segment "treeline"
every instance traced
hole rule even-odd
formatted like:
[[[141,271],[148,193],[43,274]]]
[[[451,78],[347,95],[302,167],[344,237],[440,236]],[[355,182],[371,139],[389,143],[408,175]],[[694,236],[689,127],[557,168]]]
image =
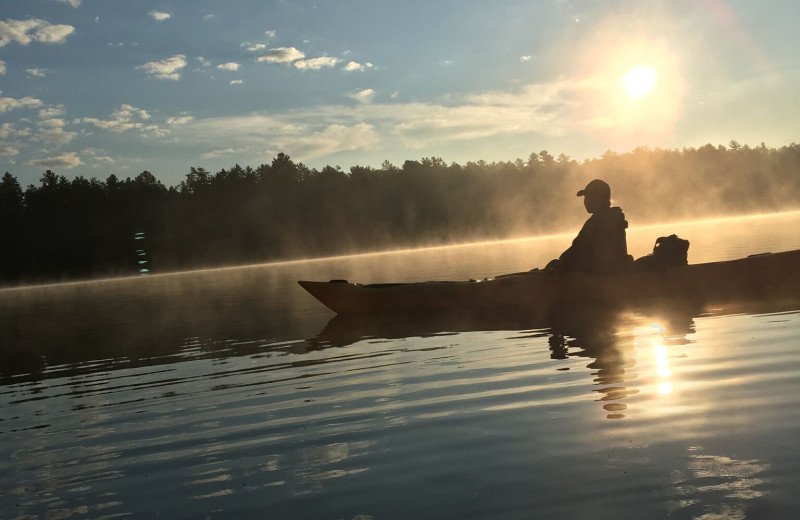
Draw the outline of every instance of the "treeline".
[[[180,185],[167,187],[148,171],[123,181],[111,173],[105,181],[78,176],[70,179],[47,170],[38,184],[23,189],[13,175],[7,172],[0,183],[0,217],[2,224],[0,251],[0,284],[137,273],[143,267],[154,272],[430,244],[576,230],[586,216],[574,193],[589,180],[602,177],[612,185],[612,197],[622,206],[632,225],[671,219],[797,209],[800,198],[800,145],[793,144],[779,148],[747,147],[733,141],[727,145],[669,150],[640,148],[626,154],[607,153],[601,158],[580,163],[562,154],[556,157],[545,151],[510,162],[447,164],[437,157],[406,161],[400,168],[385,161],[381,168],[353,166],[347,172],[336,166],[313,170],[283,154],[256,168],[236,166],[213,174],[200,167],[192,167]]]

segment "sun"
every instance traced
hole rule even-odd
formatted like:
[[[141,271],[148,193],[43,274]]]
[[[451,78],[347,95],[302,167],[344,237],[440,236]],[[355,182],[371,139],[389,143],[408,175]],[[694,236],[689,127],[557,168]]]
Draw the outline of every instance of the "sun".
[[[655,86],[657,78],[657,73],[653,68],[646,66],[636,66],[628,71],[623,78],[623,82],[630,98],[639,98],[650,92]]]

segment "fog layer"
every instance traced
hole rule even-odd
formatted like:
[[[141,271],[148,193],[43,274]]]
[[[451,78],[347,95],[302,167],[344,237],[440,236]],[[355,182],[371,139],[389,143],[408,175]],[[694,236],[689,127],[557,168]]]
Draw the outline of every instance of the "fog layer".
[[[138,273],[143,267],[154,272],[459,242],[576,231],[587,215],[575,193],[593,178],[603,178],[611,185],[613,204],[622,207],[631,226],[712,216],[735,215],[797,209],[800,198],[800,145],[794,143],[777,149],[762,146],[751,148],[732,141],[727,145],[669,150],[639,148],[625,155],[608,152],[601,158],[580,163],[562,154],[556,157],[545,151],[518,160],[488,164],[482,161],[448,165],[438,157],[409,160],[399,167],[386,162],[379,169],[364,167],[311,169],[283,154],[256,168],[236,166],[213,173],[192,166],[183,183],[167,188],[148,171],[122,181],[112,174],[104,181],[79,176],[70,180],[49,170],[42,176],[40,184],[23,190],[14,176],[7,172],[0,183],[0,214],[3,246],[0,255],[0,284]]]

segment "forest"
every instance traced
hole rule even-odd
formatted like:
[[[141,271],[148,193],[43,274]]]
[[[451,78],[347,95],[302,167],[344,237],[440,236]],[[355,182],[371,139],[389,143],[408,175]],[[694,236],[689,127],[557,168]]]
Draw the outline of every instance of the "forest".
[[[78,175],[71,179],[49,170],[43,173],[39,185],[24,187],[7,171],[0,182],[0,285],[9,285],[170,271],[421,246],[577,231],[587,215],[574,193],[595,177],[611,184],[613,204],[622,206],[631,226],[715,216],[748,214],[800,209],[800,145],[794,143],[778,148],[752,147],[732,141],[726,145],[676,149],[639,148],[627,153],[606,152],[602,157],[580,162],[543,151],[515,161],[450,163],[434,157],[405,161],[400,167],[385,161],[380,168],[353,166],[346,171],[335,165],[313,170],[282,153],[256,168],[238,166],[212,173],[201,167],[190,167],[182,183],[167,187],[148,171],[124,180],[111,173],[104,181]]]

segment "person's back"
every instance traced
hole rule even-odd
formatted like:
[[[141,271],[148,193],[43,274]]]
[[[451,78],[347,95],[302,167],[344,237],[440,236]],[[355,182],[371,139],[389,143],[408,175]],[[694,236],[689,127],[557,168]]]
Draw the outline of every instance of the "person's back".
[[[632,257],[627,253],[626,230],[628,224],[620,207],[610,207],[610,187],[604,181],[597,179],[590,182],[585,189],[578,192],[577,196],[584,196],[584,205],[591,216],[584,225],[570,247],[558,259],[548,264],[548,269],[566,272],[613,273],[627,269],[631,265]]]

